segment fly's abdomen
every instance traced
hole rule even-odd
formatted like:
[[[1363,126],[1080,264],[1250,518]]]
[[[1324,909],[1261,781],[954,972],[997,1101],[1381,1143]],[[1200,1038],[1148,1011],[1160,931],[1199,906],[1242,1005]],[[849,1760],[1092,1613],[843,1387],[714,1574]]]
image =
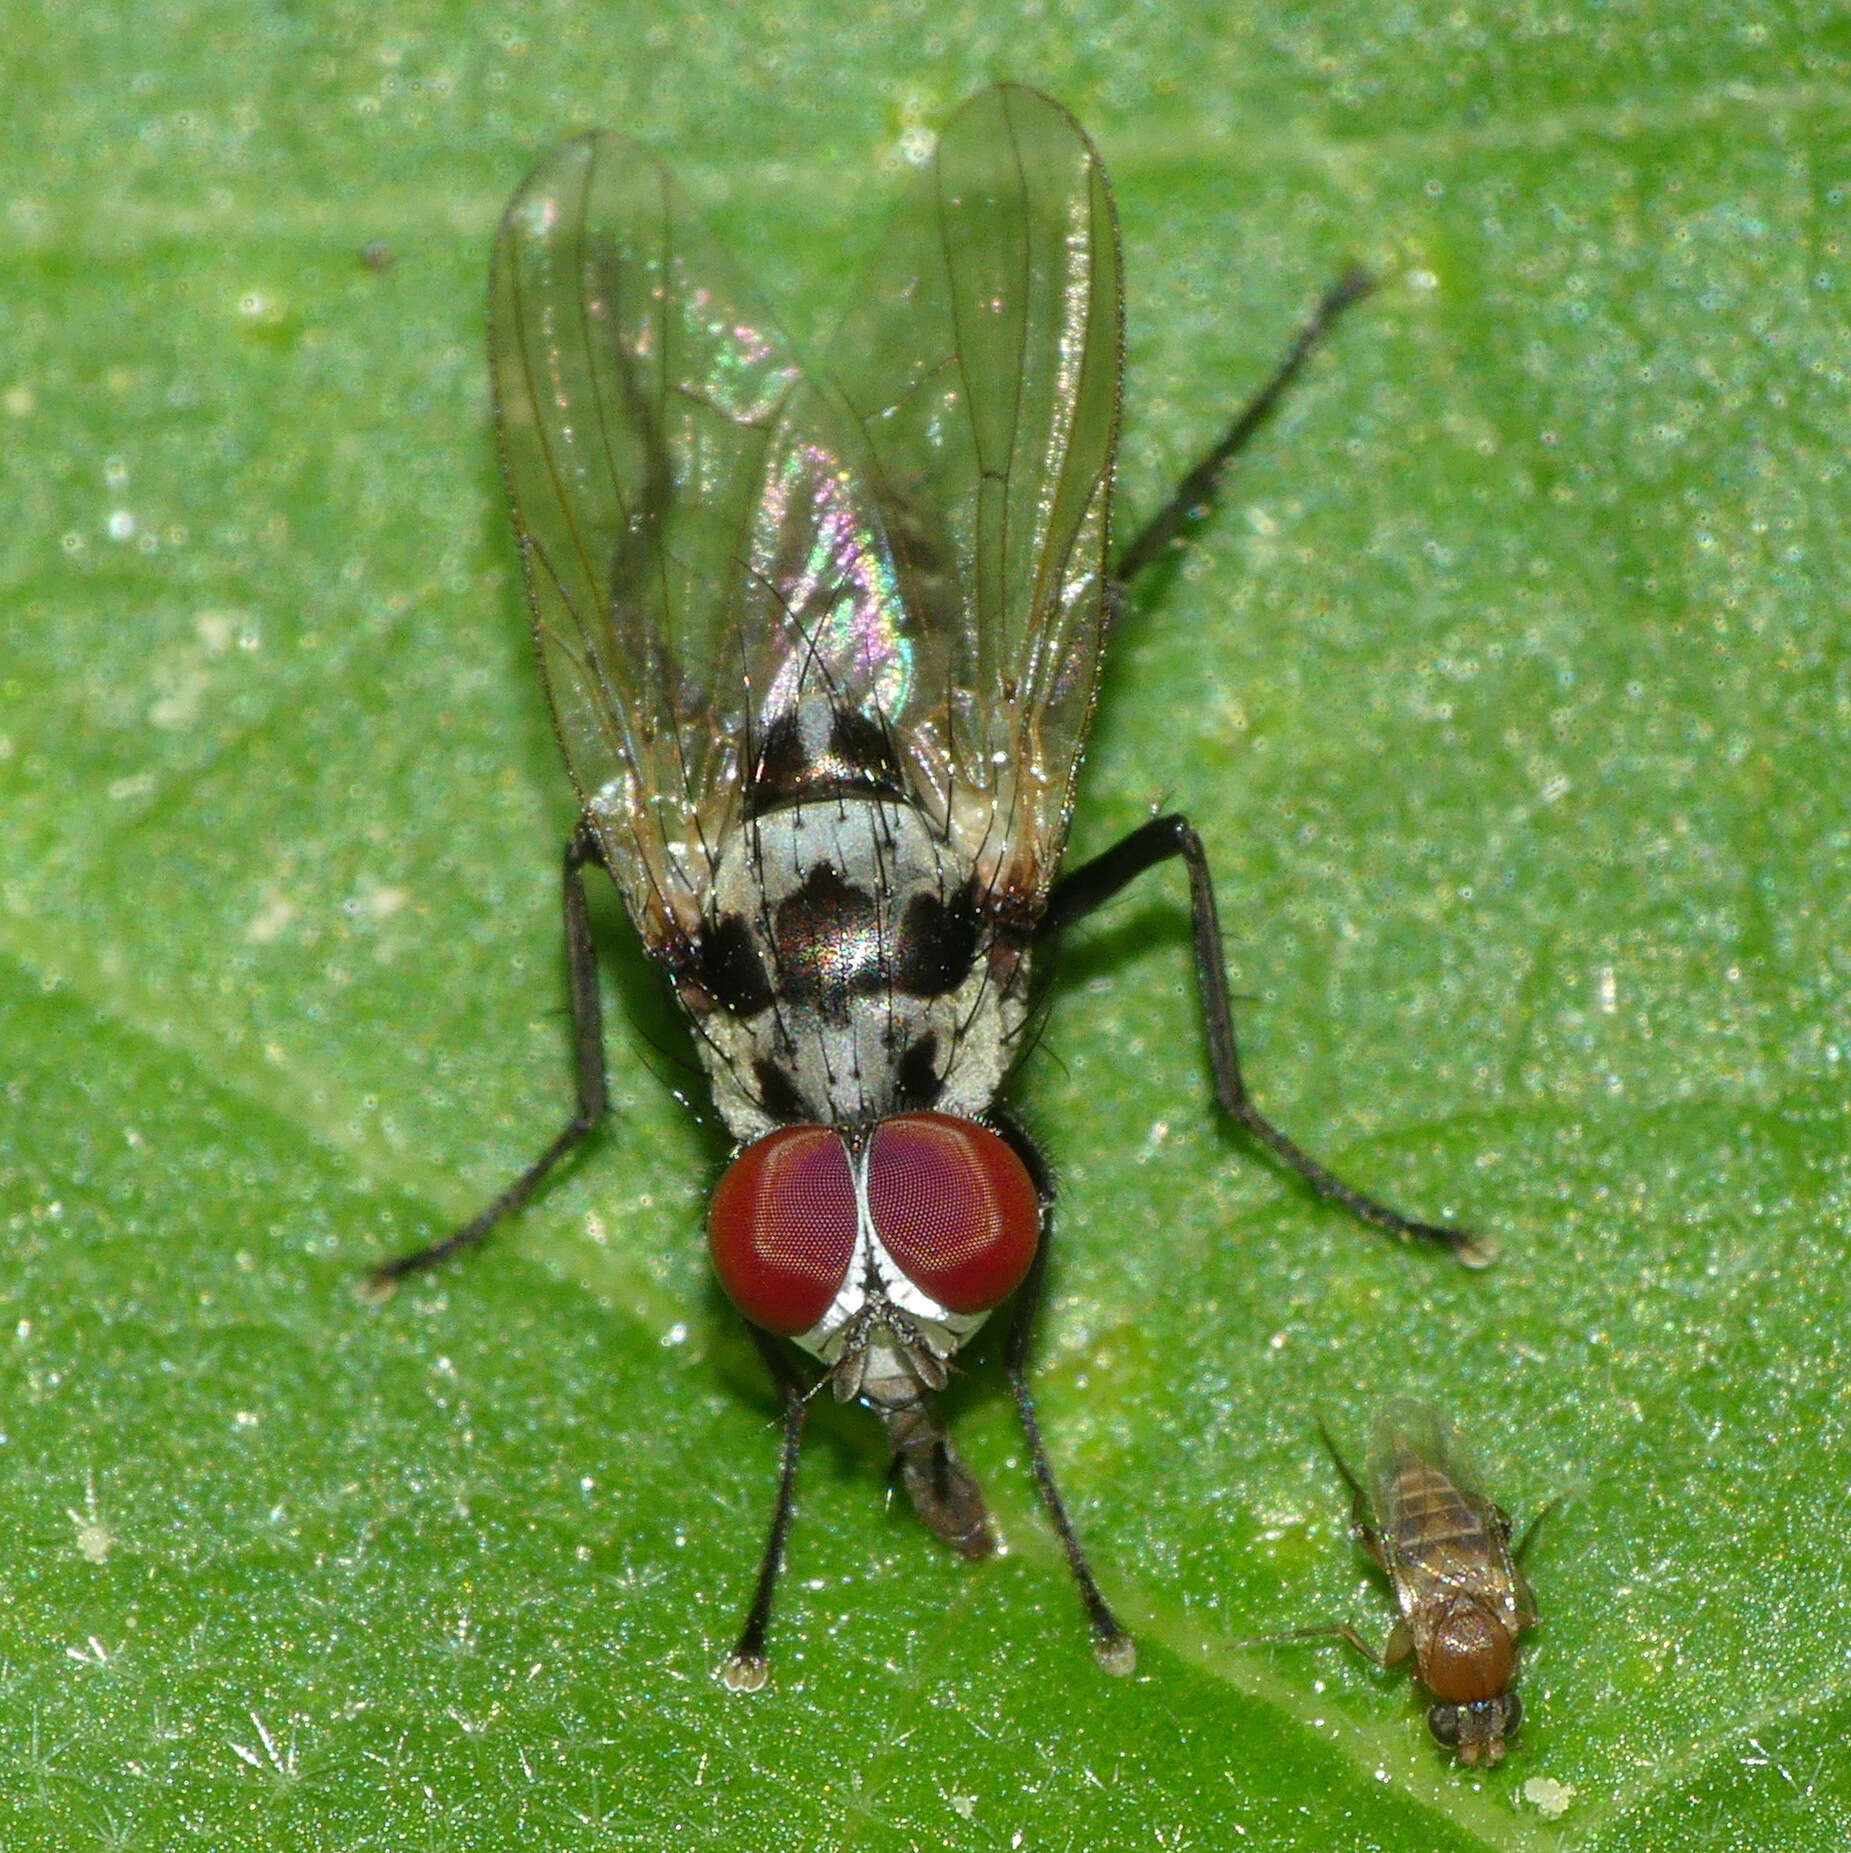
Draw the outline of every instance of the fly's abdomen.
[[[1450,1477],[1415,1455],[1403,1455],[1395,1465],[1392,1496],[1385,1532],[1396,1555],[1409,1564],[1432,1568],[1443,1562],[1493,1561],[1498,1547],[1481,1514],[1468,1502]]]

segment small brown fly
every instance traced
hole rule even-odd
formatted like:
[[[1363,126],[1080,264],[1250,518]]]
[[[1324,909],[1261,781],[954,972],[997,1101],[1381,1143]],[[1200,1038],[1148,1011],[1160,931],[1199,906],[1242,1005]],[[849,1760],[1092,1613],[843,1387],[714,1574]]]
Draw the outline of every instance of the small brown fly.
[[[1388,1576],[1401,1616],[1379,1653],[1346,1624],[1304,1628],[1235,1643],[1244,1646],[1291,1639],[1339,1637],[1378,1667],[1393,1667],[1413,1655],[1416,1677],[1434,1697],[1427,1718],[1433,1736],[1465,1765],[1499,1763],[1523,1716],[1516,1691],[1520,1633],[1537,1621],[1533,1598],[1519,1566],[1536,1522],[1513,1553],[1510,1518],[1486,1494],[1455,1427],[1425,1404],[1396,1401],[1379,1418],[1363,1481],[1357,1479],[1320,1423],[1325,1444],[1352,1494],[1352,1524],[1356,1540]]]
[[[1216,905],[1202,843],[1183,815],[1158,816],[1077,870],[1059,871],[1103,644],[1130,577],[1181,542],[1212,503],[1219,476],[1339,312],[1368,287],[1357,272],[1334,287],[1269,384],[1114,563],[1109,539],[1122,369],[1122,287],[1115,205],[1097,150],[1068,113],[1034,91],[999,85],[956,113],[823,364],[804,366],[657,161],[621,137],[584,135],[548,156],[515,193],[497,234],[490,287],[492,376],[502,454],[552,716],[582,807],[564,854],[564,929],[574,1026],[578,1110],[528,1168],[468,1225],[376,1273],[378,1288],[472,1244],[523,1203],[607,1113],[597,966],[582,880],[587,864],[605,869],[682,1008],[735,1155],[712,1197],[708,1239],[719,1280],[746,1319],[784,1398],[782,1471],[754,1597],[722,1676],[737,1689],[759,1687],[810,1390],[793,1348],[883,1422],[898,1478],[929,1528],[971,1558],[995,1548],[984,1499],[935,1406],[961,1345],[1013,1294],[1005,1358],[1036,1482],[1079,1588],[1102,1665],[1126,1673],[1135,1654],[1088,1568],[1041,1443],[1024,1373],[1052,1227],[1053,1183],[1038,1150],[998,1097],[1033,1036],[1036,971],[1058,935],[1154,866],[1179,857],[1189,872],[1196,967],[1219,1106],[1277,1159],[1365,1222],[1484,1260],[1467,1232],[1409,1219],[1338,1180],[1259,1113],[1240,1074]]]

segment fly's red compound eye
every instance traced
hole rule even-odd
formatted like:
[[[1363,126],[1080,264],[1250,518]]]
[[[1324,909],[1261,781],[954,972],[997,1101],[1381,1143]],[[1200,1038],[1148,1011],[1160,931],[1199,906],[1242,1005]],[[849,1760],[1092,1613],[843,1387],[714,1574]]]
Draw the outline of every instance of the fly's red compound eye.
[[[824,1126],[801,1126],[778,1129],[751,1145],[733,1161],[712,1197],[709,1220],[710,1252],[721,1284],[744,1315],[758,1326],[779,1335],[795,1336],[814,1326],[832,1302],[846,1274],[857,1233],[856,1195],[848,1155],[839,1135]]]
[[[871,1137],[867,1160],[867,1197],[875,1229],[887,1250],[909,1279],[952,1312],[968,1314],[992,1310],[1022,1281],[1034,1257],[1039,1235],[1039,1199],[1034,1185],[1018,1155],[999,1136],[972,1121],[924,1111],[882,1121]]]

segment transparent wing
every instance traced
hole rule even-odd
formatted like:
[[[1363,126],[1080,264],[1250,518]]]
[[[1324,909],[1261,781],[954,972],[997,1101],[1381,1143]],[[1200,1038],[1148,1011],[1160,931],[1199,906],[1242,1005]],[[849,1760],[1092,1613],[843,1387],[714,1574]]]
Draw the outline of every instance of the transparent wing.
[[[1057,863],[1098,668],[1121,343],[1117,235],[1104,170],[1072,118],[1032,91],[984,91],[958,114],[835,348],[832,384],[806,382],[776,326],[726,262],[659,164],[620,137],[585,136],[547,158],[513,198],[498,235],[491,290],[491,358],[504,460],[555,724],[585,808],[638,926],[655,946],[696,933],[713,863],[759,739],[809,692],[880,721],[943,827],[962,837],[983,878],[1036,907]]]
[[[609,866],[645,938],[658,947],[697,933],[716,845],[725,835],[753,738],[808,685],[851,707],[904,703],[907,648],[884,536],[852,463],[840,411],[806,384],[784,339],[658,163],[622,138],[592,135],[568,143],[540,164],[509,203],[497,238],[491,284],[491,362],[504,464],[525,567],[538,649],[562,747]]]
[[[1378,1419],[1368,1463],[1367,1485],[1389,1568],[1404,1613],[1450,1591],[1465,1590],[1492,1604],[1516,1633],[1524,1608],[1525,1586],[1509,1555],[1509,1521],[1484,1488],[1483,1478],[1455,1425],[1424,1403],[1397,1400]]]
[[[1122,362],[1121,276],[1115,213],[1103,164],[1079,125],[1052,101],[1022,87],[999,86],[972,97],[945,128],[915,210],[900,219],[860,301],[831,348],[829,378],[863,439],[862,468],[888,540],[903,603],[923,627],[925,649],[910,711],[890,717],[985,880],[1036,910],[1055,874],[1071,807],[1073,782],[1095,693],[1106,613],[1106,553]]]

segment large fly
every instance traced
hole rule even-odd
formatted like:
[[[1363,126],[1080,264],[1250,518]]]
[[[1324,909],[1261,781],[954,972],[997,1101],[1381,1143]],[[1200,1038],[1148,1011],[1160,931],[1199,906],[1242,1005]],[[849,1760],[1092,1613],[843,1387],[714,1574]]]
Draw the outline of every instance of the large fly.
[[[381,1287],[474,1243],[521,1203],[606,1114],[606,1069],[583,869],[603,867],[680,1002],[736,1153],[711,1202],[711,1256],[782,1391],[782,1471],[754,1597],[722,1677],[739,1690],[760,1687],[810,1387],[792,1349],[822,1364],[836,1398],[864,1403],[884,1424],[899,1478],[925,1524],[968,1557],[995,1548],[985,1504],[934,1403],[963,1342],[1013,1293],[1005,1359],[1039,1489],[1078,1586],[1102,1665],[1127,1673],[1135,1650],[1097,1586],[1051,1475],[1024,1375],[1055,1200],[1047,1165],[998,1097],[1030,1033],[1033,965],[1052,939],[1149,868],[1179,856],[1189,869],[1195,956],[1219,1105],[1314,1189],[1375,1226],[1483,1259],[1469,1233],[1409,1219],[1338,1180],[1260,1115],[1241,1079],[1213,892],[1201,841],[1182,815],[1160,816],[1064,877],[1059,870],[1105,634],[1129,577],[1183,536],[1223,469],[1339,311],[1367,286],[1355,273],[1333,289],[1267,388],[1112,569],[1109,536],[1121,383],[1122,297],[1115,205],[1096,149],[1068,113],[1032,90],[999,85],[961,107],[823,366],[806,370],[657,162],[620,137],[590,134],[549,155],[512,198],[495,241],[490,355],[502,453],[552,715],[583,807],[564,854],[564,928],[573,1010],[578,1110],[530,1167],[463,1229],[378,1271]]]

